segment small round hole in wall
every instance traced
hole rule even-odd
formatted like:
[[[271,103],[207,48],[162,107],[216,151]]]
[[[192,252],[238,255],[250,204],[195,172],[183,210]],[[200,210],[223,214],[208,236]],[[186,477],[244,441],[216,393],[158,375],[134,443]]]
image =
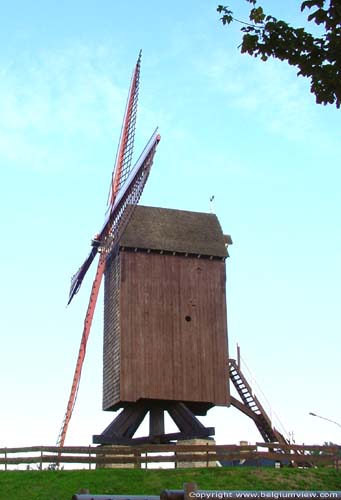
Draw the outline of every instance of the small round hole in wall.
[[[187,315],[186,317],[185,315],[185,320],[188,322],[192,321],[191,320],[191,316]]]

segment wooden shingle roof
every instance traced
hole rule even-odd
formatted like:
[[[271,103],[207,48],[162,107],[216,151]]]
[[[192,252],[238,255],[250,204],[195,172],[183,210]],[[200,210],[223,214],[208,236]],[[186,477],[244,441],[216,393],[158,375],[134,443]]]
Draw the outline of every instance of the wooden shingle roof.
[[[133,248],[160,251],[192,254],[217,257],[228,257],[226,243],[232,243],[231,238],[224,236],[219,221],[215,214],[194,212],[179,210],[143,206],[138,205],[135,209],[128,225],[120,240],[120,247]]]

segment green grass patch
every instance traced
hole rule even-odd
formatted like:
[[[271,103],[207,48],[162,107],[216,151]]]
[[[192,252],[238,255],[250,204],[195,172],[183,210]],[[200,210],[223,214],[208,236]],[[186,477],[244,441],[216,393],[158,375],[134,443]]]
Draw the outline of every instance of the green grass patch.
[[[331,468],[311,469],[283,469],[261,468],[219,468],[215,469],[205,468],[199,469],[155,470],[117,469],[42,471],[0,471],[0,500],[68,500],[83,487],[93,494],[151,494],[158,495],[163,489],[182,489],[185,482],[197,482],[199,489],[230,490],[341,490],[341,472]]]

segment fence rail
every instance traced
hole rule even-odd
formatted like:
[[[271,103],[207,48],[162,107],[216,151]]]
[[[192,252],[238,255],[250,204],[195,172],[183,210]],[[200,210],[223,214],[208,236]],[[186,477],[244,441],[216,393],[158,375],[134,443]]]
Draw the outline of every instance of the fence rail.
[[[43,468],[43,464],[87,464],[90,469],[93,464],[98,467],[115,466],[139,467],[151,464],[175,464],[176,468],[181,462],[181,466],[192,465],[211,466],[216,462],[225,462],[237,464],[242,461],[251,460],[260,464],[266,460],[284,464],[313,465],[333,465],[337,467],[341,464],[341,446],[302,445],[269,443],[258,443],[251,445],[185,445],[181,444],[126,446],[74,446],[60,447],[52,446],[10,447],[0,448],[0,463],[6,470],[8,466],[38,464],[39,468]]]

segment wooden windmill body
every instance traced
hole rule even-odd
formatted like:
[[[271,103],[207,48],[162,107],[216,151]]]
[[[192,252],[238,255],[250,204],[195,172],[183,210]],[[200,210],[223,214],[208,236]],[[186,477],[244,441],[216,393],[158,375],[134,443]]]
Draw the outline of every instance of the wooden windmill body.
[[[230,401],[228,378],[228,352],[225,284],[226,280],[225,261],[227,255],[227,243],[232,243],[230,238],[224,236],[216,215],[149,207],[137,206],[117,246],[108,258],[105,274],[103,372],[103,410],[125,409],[126,414],[136,415],[136,421],[127,433],[113,424],[110,434],[115,437],[110,439],[109,432],[104,432],[105,438],[95,437],[95,442],[124,442],[148,411],[153,415],[158,415],[158,423],[152,423],[153,428],[163,429],[162,412],[167,410],[180,429],[178,437],[182,438],[207,436],[212,434],[212,429],[207,429],[200,424],[194,415],[205,415],[208,409],[215,405],[228,406]],[[162,441],[174,438],[161,433]],[[188,425],[182,426],[184,417],[188,419]],[[147,440],[155,440],[153,433]],[[182,416],[177,418],[179,411]]]

